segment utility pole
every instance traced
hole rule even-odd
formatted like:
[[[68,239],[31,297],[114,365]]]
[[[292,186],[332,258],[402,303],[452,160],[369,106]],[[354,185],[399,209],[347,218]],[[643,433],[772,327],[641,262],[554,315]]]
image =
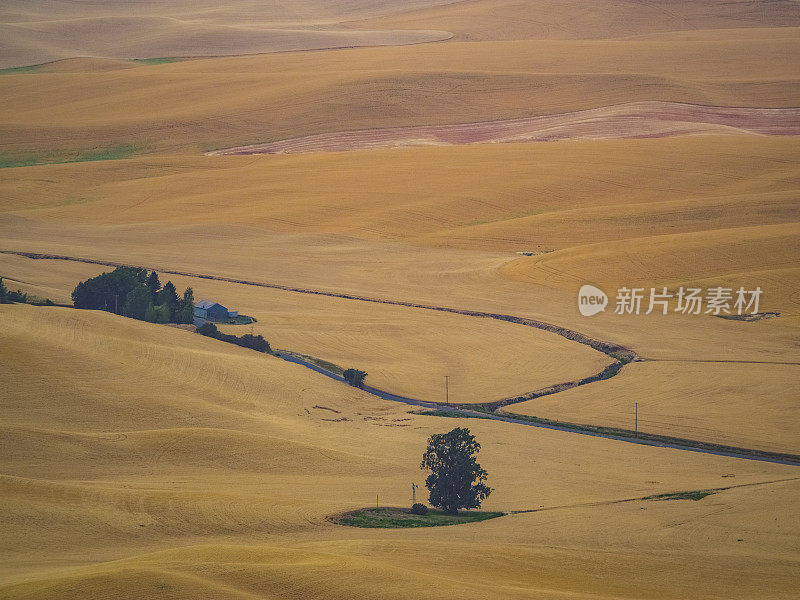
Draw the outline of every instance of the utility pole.
[[[416,503],[416,493],[415,495],[416,488],[416,484],[414,483],[412,483],[412,504]]]
[[[449,376],[447,375],[445,376],[446,388],[446,402],[449,406]]]
[[[379,499],[378,501],[379,496],[380,495],[376,494],[376,509],[380,508],[379,507]]]
[[[638,438],[638,402],[636,402],[635,405],[635,433]]]

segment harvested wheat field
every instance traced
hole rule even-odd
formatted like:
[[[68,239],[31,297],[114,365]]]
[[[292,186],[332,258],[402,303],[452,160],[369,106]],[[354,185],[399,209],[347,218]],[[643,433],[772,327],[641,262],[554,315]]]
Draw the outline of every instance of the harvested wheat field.
[[[3,378],[8,384],[3,439],[6,540],[3,595],[7,597],[79,597],[125,593],[159,596],[164,589],[176,597],[270,595],[301,598],[337,573],[338,584],[324,586],[327,597],[375,596],[400,599],[440,586],[441,560],[461,557],[471,568],[456,567],[460,583],[433,593],[444,598],[455,591],[469,597],[518,596],[520,587],[540,596],[584,597],[590,589],[616,594],[625,589],[624,574],[640,570],[652,573],[639,585],[669,597],[705,579],[704,590],[716,588],[707,578],[721,568],[737,572],[722,589],[756,589],[745,581],[748,570],[770,573],[775,598],[791,580],[774,554],[791,556],[792,514],[775,508],[796,494],[795,467],[636,446],[564,433],[537,431],[480,421],[469,424],[484,443],[484,465],[493,472],[498,493],[486,507],[507,510],[551,508],[555,511],[510,516],[486,523],[421,533],[352,531],[325,522],[326,514],[369,503],[374,491],[390,505],[407,503],[409,481],[420,480],[415,459],[426,435],[452,423],[408,414],[403,408],[317,377],[302,368],[180,331],[109,315],[59,308],[3,307]],[[612,503],[672,491],[752,484],[762,485],[725,490],[696,504],[690,501]],[[654,574],[678,567],[688,572],[680,588],[672,589]],[[692,524],[668,527],[674,519],[703,520],[702,534]],[[702,560],[673,550],[686,544],[705,555]],[[614,533],[614,522],[627,523],[633,517],[623,537]],[[754,526],[754,519],[771,523],[768,529]]]
[[[794,426],[800,409],[794,396],[785,392],[800,385],[800,363],[787,364],[710,361],[688,360],[658,360],[634,364],[608,382],[584,386],[508,407],[506,411],[574,422],[582,422],[633,429],[637,409],[639,428],[672,436],[712,440],[723,444],[798,452],[798,442]]]
[[[250,333],[263,334],[274,347],[312,356],[346,368],[356,366],[369,371],[371,384],[391,392],[429,401],[444,401],[446,375],[451,376],[450,392],[453,402],[480,403],[524,393],[575,377],[586,377],[603,369],[612,359],[586,347],[533,328],[426,310],[384,305],[205,280],[195,277],[163,275],[181,290],[192,286],[198,298],[218,298],[257,320],[252,326],[222,326],[224,332],[233,334]],[[108,268],[64,261],[47,261],[48,267],[22,257],[0,255],[8,286],[67,303],[75,282],[98,274]]]
[[[157,2],[149,0],[136,4],[136,11],[126,2],[83,3],[31,1],[6,1],[0,14],[0,30],[3,34],[1,67],[29,65],[78,56],[85,57],[155,59],[212,55],[240,54],[362,46],[399,45],[435,41],[449,38],[451,34],[439,31],[375,30],[353,30],[345,25],[346,21],[415,8],[441,4],[447,0],[424,0],[405,2],[394,0],[369,0],[321,2],[315,0],[254,2],[245,0],[236,0],[221,5],[214,2]]]
[[[795,596],[800,574],[800,414],[800,3],[793,0],[717,1],[384,0],[172,2],[7,2],[0,10],[0,118],[0,463],[0,598],[273,599],[429,598],[588,599],[785,599]],[[431,504],[420,462],[430,436],[466,426],[482,446],[478,457],[492,491],[479,508],[503,516],[445,527],[346,527],[336,519],[349,510]],[[177,287],[179,308],[184,289],[257,320],[246,324],[219,322],[213,334],[190,305],[188,324],[163,290],[115,284],[72,300],[76,285],[120,266],[144,267]],[[608,302],[591,317],[577,296],[587,283]],[[271,353],[225,342],[247,334],[267,339]],[[365,389],[341,381],[347,368],[366,371]],[[698,290],[699,310],[686,306],[689,290]]]

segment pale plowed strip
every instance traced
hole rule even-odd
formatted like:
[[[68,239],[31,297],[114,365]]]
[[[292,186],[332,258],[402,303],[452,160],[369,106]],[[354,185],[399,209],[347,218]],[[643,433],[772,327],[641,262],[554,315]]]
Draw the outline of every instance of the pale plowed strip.
[[[490,121],[460,124],[347,131],[319,134],[274,142],[212,151],[207,155],[239,155],[296,153],[326,151],[340,151],[407,146],[554,141],[572,139],[603,139],[661,137],[707,133],[779,135],[800,135],[800,108],[783,108],[777,109],[716,107],[667,102],[651,101],[611,106],[561,114],[499,121]]]

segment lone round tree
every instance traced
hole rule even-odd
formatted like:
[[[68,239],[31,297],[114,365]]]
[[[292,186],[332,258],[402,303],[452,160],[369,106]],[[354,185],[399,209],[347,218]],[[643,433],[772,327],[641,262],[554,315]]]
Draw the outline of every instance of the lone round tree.
[[[483,500],[488,497],[493,490],[485,484],[487,473],[477,462],[475,457],[481,446],[467,428],[455,428],[448,433],[431,435],[428,441],[428,446],[422,458],[421,468],[430,470],[431,474],[426,478],[426,487],[430,490],[429,501],[433,506],[438,507],[451,514],[456,514],[460,508],[468,509],[480,507]]]

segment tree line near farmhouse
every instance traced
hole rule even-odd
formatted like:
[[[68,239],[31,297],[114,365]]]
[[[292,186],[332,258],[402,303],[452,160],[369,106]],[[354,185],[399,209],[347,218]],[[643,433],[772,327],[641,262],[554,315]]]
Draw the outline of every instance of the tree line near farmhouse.
[[[1,277],[0,280],[0,304],[22,303],[45,306],[51,306],[55,304],[49,298],[45,299],[23,292],[18,289],[14,291],[7,289]]]
[[[75,308],[102,310],[128,317],[154,323],[172,323],[191,324],[194,320],[194,304],[193,289],[189,286],[180,298],[173,283],[169,281],[162,287],[157,273],[153,271],[148,274],[146,269],[136,267],[120,266],[111,272],[107,272],[79,283],[71,294]],[[238,336],[220,332],[214,323],[204,322],[196,331],[202,335],[262,352],[271,352],[270,345],[262,335],[247,334]]]
[[[271,347],[265,338],[261,335],[246,334],[242,336],[227,334],[220,332],[214,323],[206,322],[197,328],[197,333],[209,337],[258,351],[267,353],[271,352]]]
[[[144,268],[125,266],[119,266],[111,272],[107,272],[79,283],[71,294],[75,308],[102,310],[140,320],[156,323],[192,323],[194,318],[194,303],[193,290],[189,286],[180,297],[173,283],[169,281],[162,287],[158,275],[155,271],[149,272]]]
[[[79,283],[72,292],[73,303],[76,308],[108,311],[119,315],[154,323],[169,323],[192,324],[194,320],[194,304],[193,289],[188,286],[182,297],[178,296],[175,286],[170,280],[162,287],[157,272],[130,266],[118,266],[113,271],[104,273]],[[204,322],[197,329],[197,334],[265,353],[272,353],[270,345],[262,335],[247,334],[238,336],[221,332],[214,323]],[[350,386],[363,388],[366,372],[356,369],[348,369],[343,372],[343,377]]]

